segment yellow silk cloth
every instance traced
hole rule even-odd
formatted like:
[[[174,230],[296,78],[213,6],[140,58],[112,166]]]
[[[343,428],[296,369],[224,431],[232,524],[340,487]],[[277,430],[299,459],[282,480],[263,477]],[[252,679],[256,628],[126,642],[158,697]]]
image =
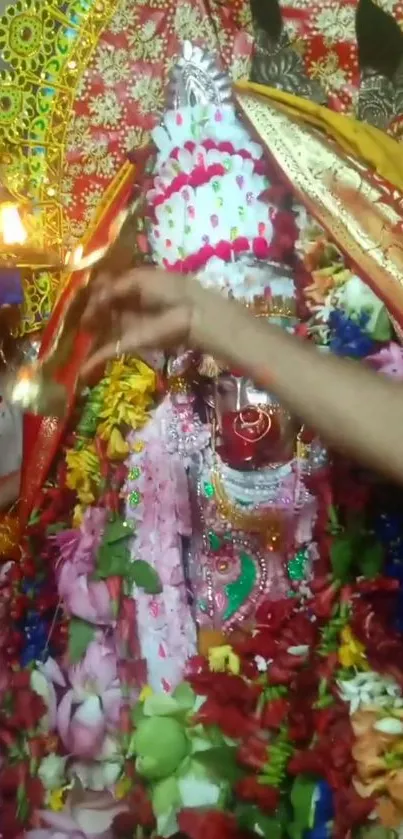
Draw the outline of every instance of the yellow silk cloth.
[[[343,251],[356,265],[362,277],[384,301],[393,316],[403,327],[403,234],[400,230],[403,218],[403,147],[379,130],[296,96],[252,83],[242,82],[235,85],[236,99],[246,119],[293,190],[296,197],[328,232]]]

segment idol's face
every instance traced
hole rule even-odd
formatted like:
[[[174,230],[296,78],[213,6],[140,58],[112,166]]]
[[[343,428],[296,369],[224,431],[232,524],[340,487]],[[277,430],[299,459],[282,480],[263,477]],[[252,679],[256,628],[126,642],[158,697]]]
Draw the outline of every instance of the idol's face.
[[[218,450],[224,461],[234,468],[247,469],[263,467],[272,463],[288,460],[292,455],[292,449],[295,431],[290,418],[271,395],[258,389],[252,380],[235,371],[222,373],[215,381],[211,395],[211,404],[215,412],[218,431]]]

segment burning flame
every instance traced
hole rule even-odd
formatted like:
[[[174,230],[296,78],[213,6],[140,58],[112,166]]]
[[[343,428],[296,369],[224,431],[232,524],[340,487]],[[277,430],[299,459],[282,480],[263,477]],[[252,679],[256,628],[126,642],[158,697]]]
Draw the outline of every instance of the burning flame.
[[[22,222],[18,209],[14,204],[8,203],[0,204],[0,237],[5,245],[23,245],[27,239],[27,233]]]

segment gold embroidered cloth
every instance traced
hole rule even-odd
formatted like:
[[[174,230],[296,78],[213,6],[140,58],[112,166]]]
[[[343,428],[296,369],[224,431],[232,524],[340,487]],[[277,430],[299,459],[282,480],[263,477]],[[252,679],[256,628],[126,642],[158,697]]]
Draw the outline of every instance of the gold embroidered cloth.
[[[320,131],[290,116],[281,105],[257,94],[238,91],[237,98],[244,115],[293,189],[296,196],[307,209],[328,232],[347,256],[355,263],[364,279],[383,300],[399,324],[403,325],[403,240],[399,228],[402,219],[397,209],[397,191],[381,179],[374,178],[363,163],[344,152],[330,139]]]

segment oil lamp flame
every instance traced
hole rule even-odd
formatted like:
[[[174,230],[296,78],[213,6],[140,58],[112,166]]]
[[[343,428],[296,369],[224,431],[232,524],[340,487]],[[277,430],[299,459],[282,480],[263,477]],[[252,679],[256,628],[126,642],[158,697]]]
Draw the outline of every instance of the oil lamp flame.
[[[16,205],[9,203],[0,205],[0,234],[4,244],[7,245],[22,245],[26,242],[28,234],[27,233],[22,222],[19,211]]]

